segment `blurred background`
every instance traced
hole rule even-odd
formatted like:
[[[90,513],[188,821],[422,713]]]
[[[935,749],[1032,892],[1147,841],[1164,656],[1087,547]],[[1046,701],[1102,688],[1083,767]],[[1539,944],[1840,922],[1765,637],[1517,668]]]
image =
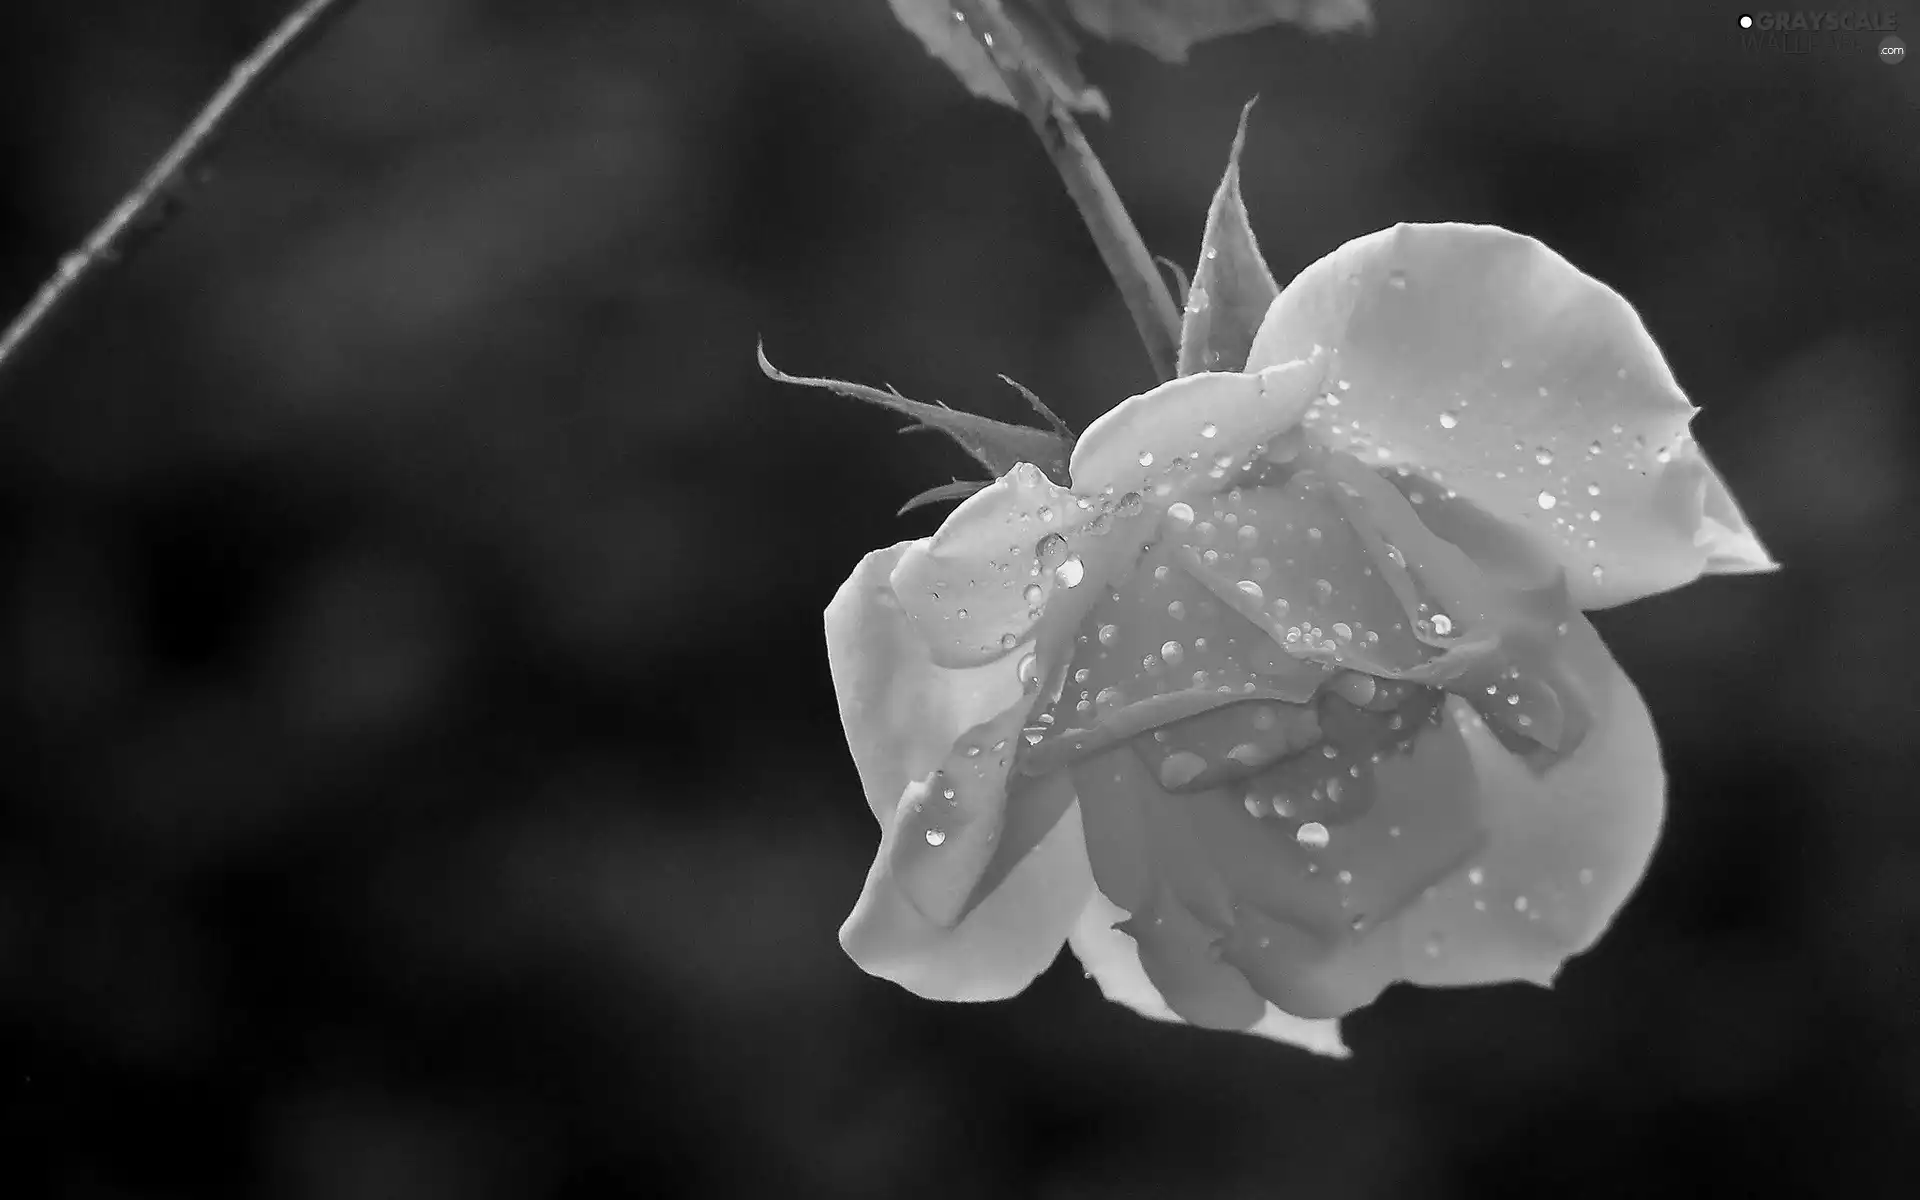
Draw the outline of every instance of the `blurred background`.
[[[1916,807],[1916,400],[1920,365],[1920,62],[1741,51],[1734,5],[1380,0],[1373,36],[1313,39],[1285,27],[1203,46],[1184,70],[1105,45],[1086,56],[1116,115],[1090,133],[1152,247],[1190,261],[1241,103],[1258,92],[1244,185],[1266,253],[1282,279],[1347,239],[1399,220],[1488,220],[1538,236],[1635,302],[1697,404],[1696,431],[1786,572],[1708,581],[1595,618],[1655,713],[1671,774],[1670,825],[1641,892],[1557,989],[1395,990],[1348,1022],[1351,1062],[1146,1021],[1103,1001],[1068,956],[1018,1000],[978,1007],[925,1003],[854,968],[834,939],[878,838],[838,730],[818,614],[863,551],[933,529],[940,510],[893,516],[902,500],[971,466],[940,439],[899,439],[889,414],[764,381],[752,362],[757,337],[777,363],[1020,420],[1004,371],[1079,425],[1152,381],[1129,320],[1043,155],[1017,115],[969,98],[876,0],[365,0],[233,130],[209,187],[0,388],[0,1192],[27,1198],[1114,1197],[1911,1196],[1920,1126],[1920,807]],[[279,0],[21,0],[0,25],[0,307],[11,310],[120,195],[287,5]]]

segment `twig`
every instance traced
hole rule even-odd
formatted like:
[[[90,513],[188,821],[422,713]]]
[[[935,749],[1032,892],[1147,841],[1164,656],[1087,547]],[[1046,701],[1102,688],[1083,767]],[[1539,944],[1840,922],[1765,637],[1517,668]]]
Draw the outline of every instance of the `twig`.
[[[1158,377],[1164,381],[1175,377],[1180,333],[1180,314],[1162,276],[1107,175],[1071,113],[1056,94],[1008,51],[1020,45],[1020,35],[993,0],[952,0],[988,53],[1060,174],[1132,316]]]
[[[75,250],[62,258],[52,276],[42,285],[26,308],[0,334],[0,378],[14,366],[27,342],[70,302],[82,285],[103,268],[124,258],[138,237],[156,232],[196,182],[200,167],[241,108],[336,19],[352,7],[357,0],[302,0],[232,73],[227,80],[147,173]]]

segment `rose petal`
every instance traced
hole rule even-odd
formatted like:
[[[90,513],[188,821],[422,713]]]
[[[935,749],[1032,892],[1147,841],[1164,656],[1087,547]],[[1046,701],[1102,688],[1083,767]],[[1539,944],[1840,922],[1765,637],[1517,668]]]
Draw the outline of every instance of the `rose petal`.
[[[1001,663],[963,670],[936,666],[926,646],[896,599],[888,579],[905,551],[918,543],[902,542],[864,557],[824,611],[828,660],[844,731],[870,807],[884,826],[890,821],[910,781],[924,778],[942,762],[962,733],[1017,704],[1022,692],[1016,673]]]
[[[1136,941],[1115,927],[1130,916],[1096,890],[1069,936],[1069,945],[1108,1000],[1127,1006],[1140,1015],[1153,1019],[1176,1022],[1182,1020],[1167,1004],[1142,967]],[[1258,1020],[1244,1031],[1336,1058],[1350,1056],[1340,1036],[1338,1019],[1303,1019],[1288,1014],[1269,1002]]]
[[[1051,963],[1093,892],[1079,811],[1075,805],[993,891],[950,929],[928,919],[902,892],[892,874],[894,844],[901,835],[897,828],[887,829],[859,900],[840,932],[841,945],[861,968],[930,1000],[971,1001],[1001,999],[1017,994]]]
[[[1300,1017],[1333,1017],[1366,1003],[1397,978],[1439,984],[1550,980],[1564,959],[1592,944],[1640,877],[1658,833],[1664,791],[1657,747],[1644,706],[1588,624],[1576,615],[1556,653],[1593,724],[1569,753],[1528,760],[1508,751],[1462,698],[1452,697],[1409,751],[1377,763],[1372,805],[1343,824],[1327,820],[1306,837],[1305,826],[1242,806],[1230,789],[1172,794],[1123,746],[1075,766],[1074,783],[1084,809],[1090,862],[1100,891],[1130,913],[1144,970],[1175,1013],[1212,1025],[1247,1011],[1236,985],[1220,973],[1229,965],[1261,996]]]
[[[1246,374],[1214,372],[1184,376],[1126,400],[1101,416],[1081,435],[1069,463],[1075,488],[1088,495],[1105,490],[1117,495],[1132,492],[1166,500],[1204,474],[1217,455],[1243,461],[1253,448],[1295,427],[1324,376],[1323,358],[1308,351],[1292,362],[1272,363],[1260,371]]]
[[[1545,553],[1565,567],[1576,599],[1584,608],[1601,607],[1680,586],[1701,574],[1770,569],[1773,565],[1686,429],[1693,411],[1637,315],[1624,299],[1533,239],[1487,225],[1400,225],[1348,243],[1302,272],[1275,301],[1253,343],[1249,371],[1329,347],[1331,387],[1304,419],[1317,438],[1377,463],[1419,469],[1502,520],[1522,525]]]

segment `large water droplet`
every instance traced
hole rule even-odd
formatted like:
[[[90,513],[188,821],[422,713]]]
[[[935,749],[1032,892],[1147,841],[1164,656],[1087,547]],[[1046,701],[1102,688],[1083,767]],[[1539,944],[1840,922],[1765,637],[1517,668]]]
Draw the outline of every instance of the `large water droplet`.
[[[1262,602],[1265,596],[1259,584],[1251,580],[1240,580],[1236,585],[1237,589],[1256,603]]]
[[[1218,432],[1217,425],[1211,422],[1203,424],[1200,428],[1199,433],[1202,438],[1210,439],[1216,437]]]
[[[1037,542],[1035,549],[1036,559],[1042,569],[1050,569],[1057,566],[1067,556],[1067,540],[1059,533],[1048,533]]]
[[[1181,750],[1168,755],[1160,764],[1159,777],[1163,787],[1171,789],[1185,786],[1206,771],[1208,765],[1205,759],[1193,752]]]
[[[1079,555],[1075,553],[1069,555],[1055,570],[1055,579],[1062,587],[1071,588],[1078,586],[1084,577],[1084,566]]]
[[[1542,510],[1551,510],[1557,505],[1557,499],[1551,492],[1543,490],[1537,495],[1537,503]]]
[[[1458,425],[1459,421],[1458,415],[1449,409],[1440,413],[1439,418],[1439,422],[1442,427],[1449,430],[1454,428]]]
[[[1139,514],[1142,510],[1143,505],[1142,498],[1139,493],[1130,491],[1124,494],[1120,499],[1118,505],[1119,512],[1124,516],[1133,516]]]
[[[1119,640],[1119,629],[1117,625],[1111,624],[1104,624],[1098,631],[1098,640],[1104,646],[1112,646]]]
[[[1195,513],[1192,507],[1184,502],[1176,502],[1167,508],[1167,517],[1178,526],[1183,528],[1192,524],[1195,519]]]
[[[937,847],[943,844],[946,839],[946,832],[938,828],[930,827],[923,833],[928,846]]]
[[[1151,466],[1154,461],[1154,455],[1149,451],[1142,451],[1138,454],[1138,461],[1140,466]]]
[[[1024,589],[1022,595],[1028,605],[1039,605],[1044,595],[1043,589],[1037,584],[1029,584]]]
[[[1184,650],[1178,641],[1170,640],[1162,644],[1160,651],[1161,657],[1170,666],[1178,665],[1184,659]]]
[[[1442,637],[1449,636],[1452,631],[1452,623],[1450,617],[1445,614],[1435,614],[1431,619],[1431,624],[1435,634]]]
[[[1324,824],[1317,822],[1308,822],[1300,825],[1296,832],[1296,840],[1303,848],[1316,850],[1325,848],[1330,842],[1330,832]]]
[[[1545,466],[1550,466],[1554,460],[1554,454],[1547,448],[1543,446],[1536,449],[1534,457],[1538,465]]]

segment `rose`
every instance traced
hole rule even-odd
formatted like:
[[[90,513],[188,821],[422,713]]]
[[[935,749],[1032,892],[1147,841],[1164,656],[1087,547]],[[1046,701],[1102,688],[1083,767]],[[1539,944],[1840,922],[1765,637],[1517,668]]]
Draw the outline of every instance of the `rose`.
[[[1436,985],[1551,979],[1562,961],[1593,944],[1641,876],[1660,826],[1665,779],[1646,707],[1580,612],[1677,587],[1704,573],[1768,570],[1772,564],[1686,429],[1693,412],[1629,304],[1532,239],[1483,225],[1402,225],[1346,244],[1262,305],[1256,332],[1234,310],[1271,295],[1228,171],[1207,238],[1186,324],[1195,358],[1250,344],[1244,371],[1193,373],[1119,404],[1072,448],[1070,489],[1023,463],[963,502],[933,536],[868,554],[825,610],[829,661],[851,752],[883,839],[841,943],[860,966],[924,996],[965,1001],[1017,994],[1068,942],[1108,996],[1148,1015],[1265,1034],[1340,1054],[1337,1020],[1397,979]]]

